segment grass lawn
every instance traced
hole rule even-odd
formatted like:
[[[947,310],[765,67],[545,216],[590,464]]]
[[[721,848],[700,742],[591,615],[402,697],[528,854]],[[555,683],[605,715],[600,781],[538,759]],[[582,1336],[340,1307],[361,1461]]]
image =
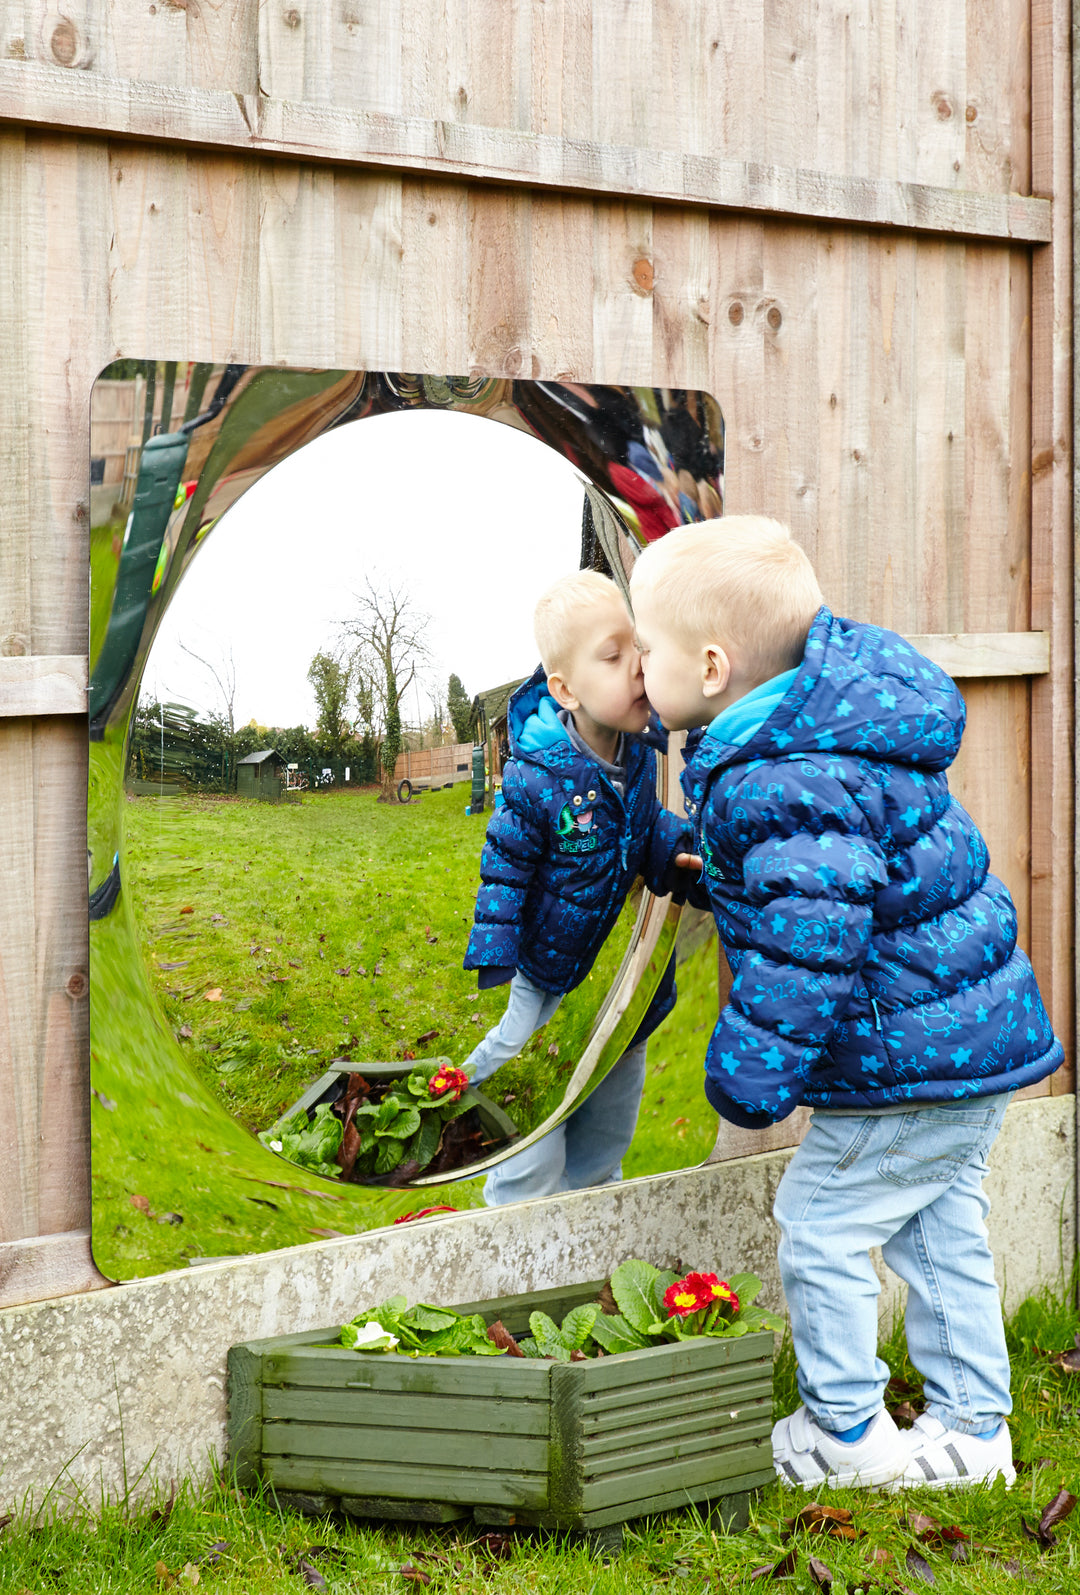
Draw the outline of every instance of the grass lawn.
[[[36,1519],[27,1509],[0,1531],[0,1593],[71,1592],[87,1595],[133,1595],[175,1587],[179,1595],[197,1583],[220,1595],[284,1595],[310,1588],[370,1595],[416,1588],[462,1595],[543,1591],[555,1595],[701,1595],[772,1588],[764,1572],[792,1554],[791,1575],[779,1586],[794,1591],[867,1589],[884,1594],[933,1586],[942,1591],[995,1595],[1029,1585],[1048,1594],[1072,1595],[1080,1583],[1080,1525],[1069,1517],[1057,1531],[1057,1543],[1044,1549],[1023,1533],[1061,1488],[1080,1494],[1080,1374],[1065,1371],[1042,1354],[1070,1348],[1080,1326],[1071,1291],[1068,1299],[1025,1302],[1009,1324],[1016,1409],[1010,1424],[1016,1458],[1024,1466],[1012,1492],[999,1484],[966,1492],[911,1491],[894,1497],[857,1491],[820,1491],[823,1502],[852,1511],[854,1539],[789,1530],[784,1520],[814,1497],[770,1487],[758,1495],[749,1531],[728,1536],[713,1533],[692,1509],[629,1525],[623,1552],[609,1558],[511,1533],[484,1540],[478,1531],[457,1524],[438,1531],[359,1523],[335,1517],[316,1522],[279,1509],[271,1495],[241,1495],[220,1481],[205,1490],[182,1485],[175,1498],[127,1506],[86,1501],[83,1510],[61,1521],[46,1508]],[[779,1356],[775,1386],[777,1414],[789,1411],[796,1402],[791,1358]],[[899,1336],[881,1348],[894,1373],[912,1379]],[[933,1535],[916,1513],[969,1537],[971,1542]],[[831,1582],[811,1578],[810,1557],[825,1565]],[[969,1560],[952,1560],[957,1543],[965,1546]]]

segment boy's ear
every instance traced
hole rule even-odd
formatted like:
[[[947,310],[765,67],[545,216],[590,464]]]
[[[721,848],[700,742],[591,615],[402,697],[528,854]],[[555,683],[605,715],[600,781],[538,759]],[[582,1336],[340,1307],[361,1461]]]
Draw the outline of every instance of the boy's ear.
[[[560,707],[572,712],[579,707],[579,701],[561,674],[554,672],[547,677],[547,689]]]
[[[726,651],[718,644],[706,644],[703,650],[702,661],[702,694],[707,698],[717,697],[725,692],[731,677],[731,661]]]

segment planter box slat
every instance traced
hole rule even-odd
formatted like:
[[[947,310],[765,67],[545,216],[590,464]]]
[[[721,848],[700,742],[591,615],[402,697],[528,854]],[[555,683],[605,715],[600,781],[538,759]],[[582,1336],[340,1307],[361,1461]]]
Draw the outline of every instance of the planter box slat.
[[[613,1453],[623,1458],[637,1456],[639,1451],[651,1445],[671,1442],[700,1435],[708,1435],[711,1443],[715,1443],[714,1437],[723,1430],[730,1444],[737,1439],[736,1415],[740,1426],[748,1423],[755,1434],[760,1433],[761,1420],[767,1405],[760,1401],[735,1408],[731,1418],[725,1411],[721,1417],[727,1421],[716,1422],[707,1412],[679,1418],[657,1418],[648,1426],[643,1425],[631,1430],[620,1430],[585,1439],[581,1448],[587,1469],[591,1472],[590,1462]]]
[[[400,1462],[423,1466],[436,1458],[440,1465],[514,1472],[546,1472],[548,1449],[548,1438],[505,1435],[478,1438],[477,1434],[398,1427],[386,1428],[332,1424],[291,1422],[266,1424],[263,1434],[263,1458],[296,1455],[318,1458],[338,1458],[348,1462]]]
[[[500,1398],[464,1397],[362,1390],[303,1389],[263,1387],[262,1416],[267,1425],[290,1421],[314,1421],[327,1424],[407,1427],[427,1430],[492,1434],[547,1436],[549,1428],[547,1394],[543,1401]]]
[[[300,1500],[338,1500],[356,1514],[448,1520],[469,1509],[479,1522],[527,1525],[574,1531],[608,1528],[633,1516],[727,1497],[727,1516],[744,1519],[749,1490],[773,1479],[771,1441],[772,1333],[659,1344],[632,1352],[571,1363],[481,1357],[429,1358],[357,1353],[335,1345],[337,1327],[234,1346],[229,1357],[230,1453],[241,1485],[261,1477]],[[597,1299],[598,1281],[543,1292],[456,1305],[459,1312],[480,1312],[489,1324],[498,1317],[515,1336],[529,1333],[529,1313],[540,1309],[559,1322],[572,1307]]]
[[[742,1479],[746,1474],[764,1472],[763,1459],[768,1461],[767,1479],[774,1478],[770,1440],[762,1439],[722,1454],[675,1461],[641,1470],[615,1474],[587,1483],[583,1490],[582,1508],[586,1511],[622,1503],[635,1496],[651,1500],[655,1494],[681,1489],[693,1496],[693,1492],[730,1478]]]
[[[299,1456],[274,1458],[263,1470],[264,1477],[276,1488],[337,1496],[384,1497],[405,1501],[417,1499],[468,1505],[492,1503],[510,1508],[544,1510],[548,1502],[547,1475],[498,1475],[484,1469],[442,1468],[431,1463],[421,1468],[409,1465],[351,1463]]]
[[[611,1388],[622,1390],[628,1386],[654,1383],[665,1392],[673,1385],[682,1387],[688,1379],[703,1372],[715,1374],[718,1368],[760,1360],[760,1343],[754,1335],[725,1340],[707,1337],[681,1342],[667,1342],[585,1363],[587,1392],[600,1394]]]
[[[343,1348],[335,1354],[296,1347],[264,1360],[263,1384],[295,1387],[413,1392],[421,1394],[547,1399],[548,1364],[492,1357],[416,1358],[358,1353]]]
[[[650,1469],[670,1461],[716,1455],[719,1440],[726,1448],[738,1448],[741,1443],[756,1443],[760,1435],[760,1417],[755,1415],[746,1423],[728,1427],[699,1425],[697,1432],[675,1436],[664,1434],[664,1425],[659,1425],[655,1444],[639,1446],[628,1452],[617,1451],[598,1455],[587,1455],[583,1460],[583,1477],[586,1484],[610,1474],[628,1474],[636,1469]]]
[[[587,1391],[583,1403],[582,1419],[588,1433],[645,1421],[655,1415],[659,1403],[666,1410],[703,1411],[713,1406],[728,1407],[737,1397],[745,1400],[771,1391],[771,1371],[744,1365],[735,1369],[714,1370],[709,1374],[689,1377],[669,1385],[630,1386],[625,1392],[608,1392],[598,1397]]]

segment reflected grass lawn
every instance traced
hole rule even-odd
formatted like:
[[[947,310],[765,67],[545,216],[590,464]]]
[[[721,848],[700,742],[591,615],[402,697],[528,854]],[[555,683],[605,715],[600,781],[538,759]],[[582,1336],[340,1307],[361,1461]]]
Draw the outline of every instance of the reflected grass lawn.
[[[127,883],[152,981],[170,1026],[186,1046],[191,1063],[233,1114],[252,1130],[265,1128],[337,1057],[363,1063],[445,1055],[461,1063],[505,1005],[505,992],[476,993],[476,975],[461,968],[471,922],[485,822],[465,815],[464,787],[429,794],[406,806],[377,804],[374,789],[308,795],[300,806],[202,798],[130,798],[126,807]]]

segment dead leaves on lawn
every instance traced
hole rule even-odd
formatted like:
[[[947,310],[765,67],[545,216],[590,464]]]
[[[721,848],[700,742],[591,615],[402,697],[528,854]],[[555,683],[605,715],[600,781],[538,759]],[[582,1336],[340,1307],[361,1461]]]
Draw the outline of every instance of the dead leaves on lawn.
[[[817,1554],[808,1556],[806,1567],[812,1589],[831,1595],[834,1586],[848,1595],[915,1595],[918,1587],[936,1587],[938,1580],[927,1553],[938,1553],[957,1565],[985,1556],[1015,1578],[1038,1583],[1038,1569],[1023,1565],[1003,1550],[977,1540],[961,1528],[941,1522],[922,1512],[911,1510],[901,1520],[898,1526],[911,1540],[904,1550],[893,1553],[880,1546],[867,1554],[868,1573],[853,1582],[850,1570],[837,1576]],[[852,1542],[864,1536],[851,1511],[812,1502],[781,1522],[783,1539],[805,1534]],[[1073,1512],[1077,1498],[1062,1488],[1043,1509],[1037,1527],[1020,1518],[1022,1533],[1046,1552],[1059,1544],[1055,1530]],[[792,1544],[781,1558],[751,1570],[750,1581],[765,1583],[791,1577],[798,1572],[799,1547]]]

